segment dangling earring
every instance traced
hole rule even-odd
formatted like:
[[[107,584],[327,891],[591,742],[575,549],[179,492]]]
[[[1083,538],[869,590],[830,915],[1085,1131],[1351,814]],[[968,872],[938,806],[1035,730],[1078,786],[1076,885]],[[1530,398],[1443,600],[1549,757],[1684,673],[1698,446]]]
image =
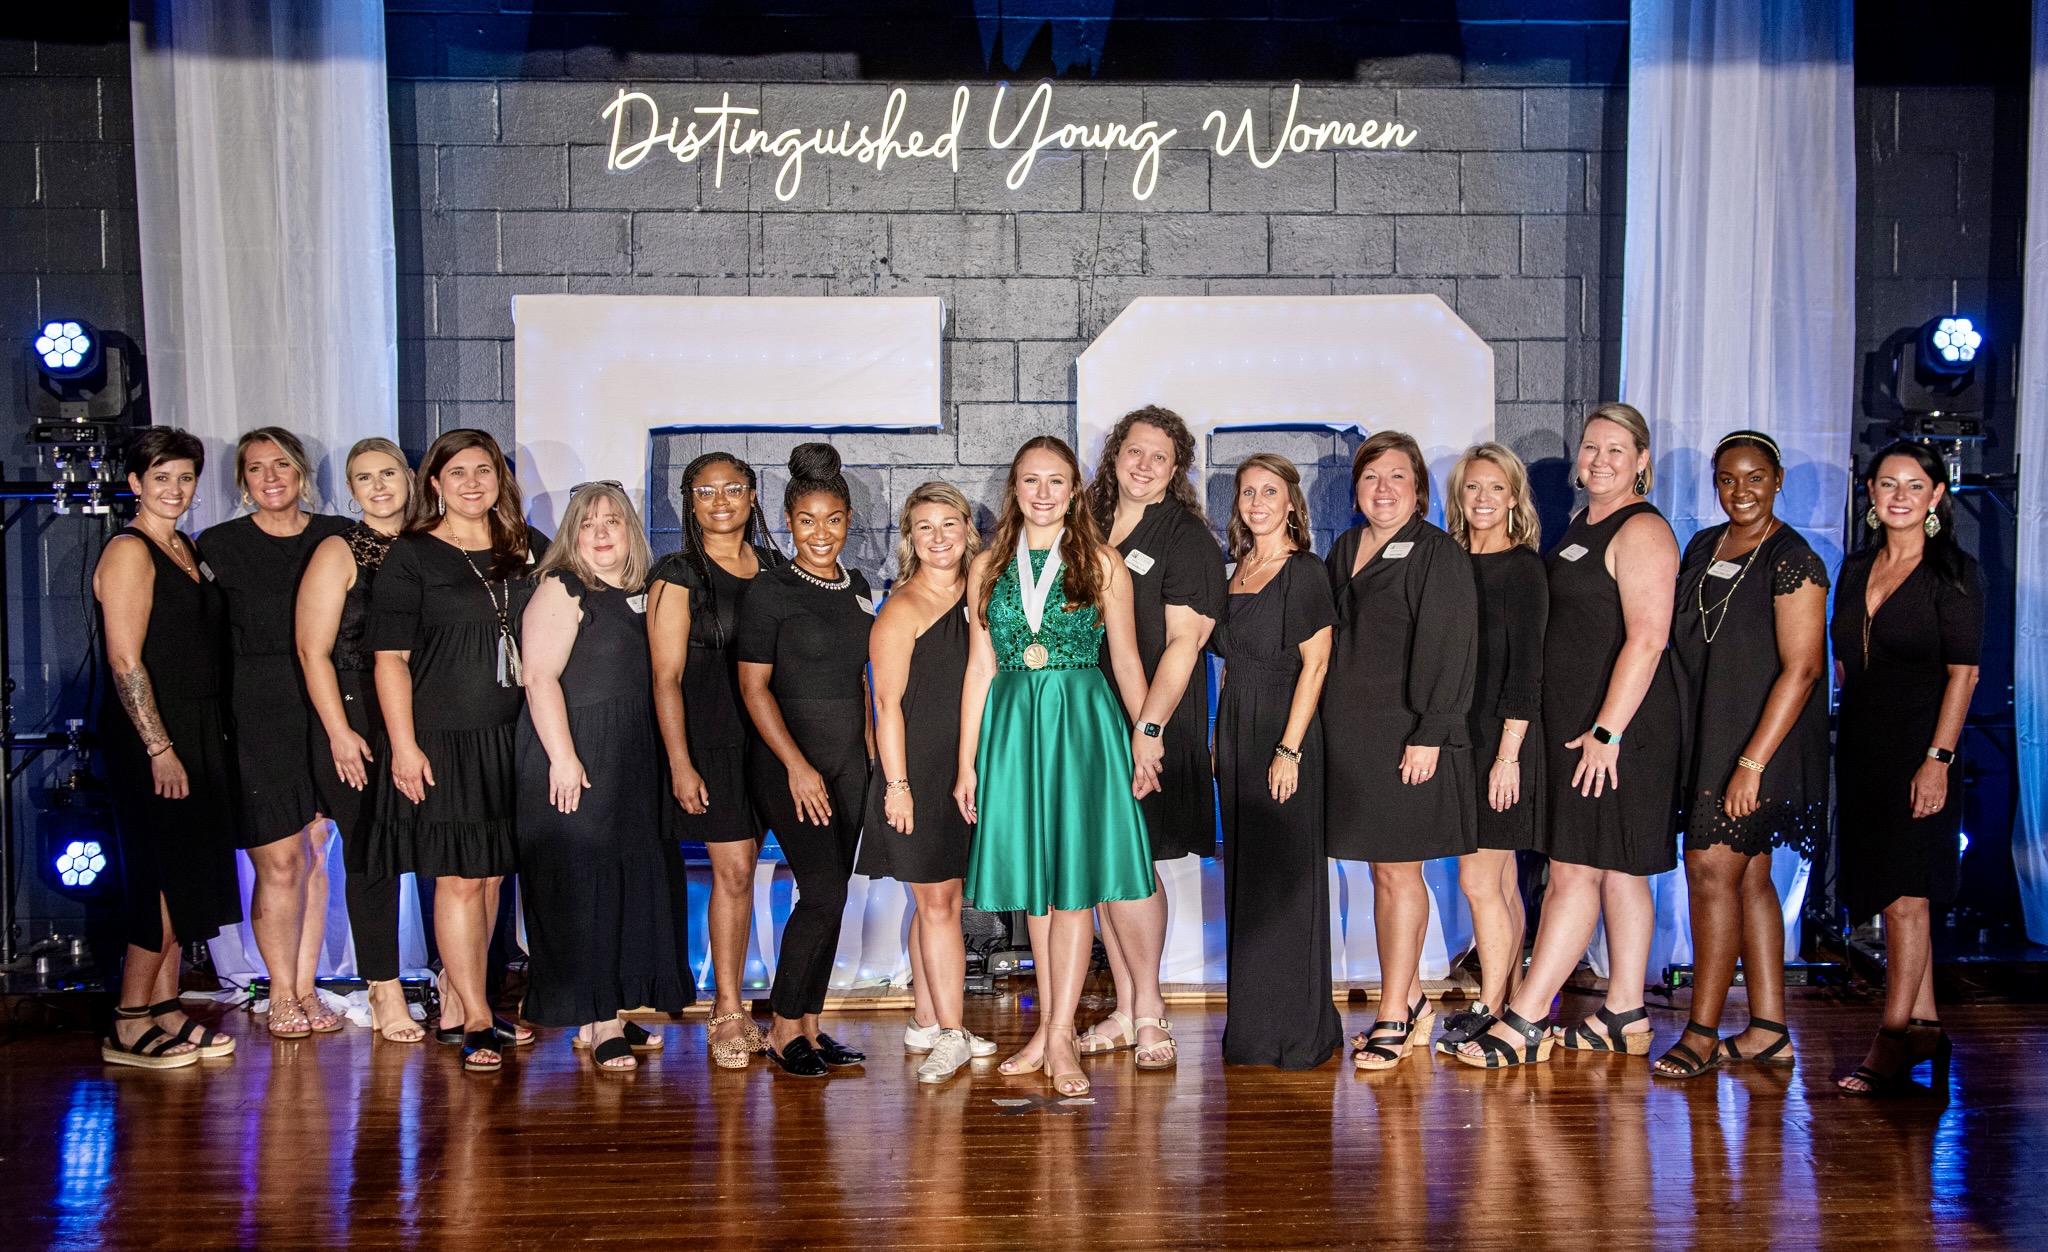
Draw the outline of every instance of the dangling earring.
[[[1515,514],[1512,510],[1507,514],[1506,525],[1507,535],[1511,540],[1515,537],[1516,525],[1516,518]]]
[[[1935,537],[1942,531],[1942,523],[1938,515],[1934,511],[1930,510],[1923,523],[1923,529],[1928,540]]]
[[[241,501],[243,507],[253,507],[253,499],[249,492],[244,488],[241,493]]]
[[[1864,517],[1864,523],[1869,530],[1875,531],[1879,529],[1881,525],[1878,513],[1874,505],[1868,508]]]
[[[435,511],[437,516],[442,516],[445,512],[445,499],[437,495],[435,503]]]
[[[1639,471],[1634,480],[1634,488],[1635,494],[1647,496],[1649,487],[1644,471]]]

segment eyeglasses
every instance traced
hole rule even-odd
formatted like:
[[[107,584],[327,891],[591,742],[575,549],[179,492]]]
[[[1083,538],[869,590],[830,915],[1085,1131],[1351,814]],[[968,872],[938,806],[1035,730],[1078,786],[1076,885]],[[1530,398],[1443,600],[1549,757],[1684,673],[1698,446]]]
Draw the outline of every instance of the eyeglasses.
[[[608,487],[615,490],[624,491],[623,484],[616,480],[595,480],[587,482],[580,483],[571,488],[570,494],[573,496],[588,488],[597,487]]]
[[[690,490],[696,499],[708,503],[715,501],[722,495],[727,500],[736,502],[742,500],[750,489],[747,484],[739,482],[729,482],[722,485],[703,485],[692,487]]]

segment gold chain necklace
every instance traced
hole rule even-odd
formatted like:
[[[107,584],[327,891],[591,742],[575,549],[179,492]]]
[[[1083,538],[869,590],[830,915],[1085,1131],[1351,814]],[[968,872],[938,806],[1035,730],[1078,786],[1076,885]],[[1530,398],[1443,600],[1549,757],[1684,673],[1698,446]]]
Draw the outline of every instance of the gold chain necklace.
[[[1756,555],[1778,527],[1778,520],[1774,518],[1765,533],[1747,555],[1744,565],[1730,585],[1728,593],[1711,608],[1721,609],[1721,617],[1718,624],[1709,624],[1710,609],[1705,600],[1705,586],[1709,575],[1703,574],[1696,589],[1696,601],[1700,614],[1705,642],[1711,645],[1728,615],[1730,603],[1739,586],[1755,562]],[[1717,541],[1710,561],[1709,570],[1720,561],[1721,546],[1729,533],[1725,531]]]

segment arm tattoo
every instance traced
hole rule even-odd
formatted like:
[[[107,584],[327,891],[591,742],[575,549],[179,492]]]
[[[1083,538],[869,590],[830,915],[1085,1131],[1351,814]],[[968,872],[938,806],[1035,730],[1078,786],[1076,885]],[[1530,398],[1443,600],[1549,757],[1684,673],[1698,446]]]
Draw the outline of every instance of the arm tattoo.
[[[153,753],[171,739],[162,723],[154,697],[151,681],[145,668],[139,666],[124,674],[115,674],[114,680],[119,698],[147,749]]]

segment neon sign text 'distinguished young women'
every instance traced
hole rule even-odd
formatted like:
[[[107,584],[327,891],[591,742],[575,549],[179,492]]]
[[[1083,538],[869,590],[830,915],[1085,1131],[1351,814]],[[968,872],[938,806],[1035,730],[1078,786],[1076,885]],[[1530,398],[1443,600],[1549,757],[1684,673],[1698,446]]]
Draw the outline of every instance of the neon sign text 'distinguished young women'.
[[[772,131],[755,124],[761,109],[734,104],[726,91],[718,104],[691,108],[701,122],[663,115],[660,105],[646,92],[620,88],[601,114],[612,126],[607,169],[629,172],[660,147],[686,165],[711,154],[715,187],[722,188],[727,156],[780,158],[774,193],[779,201],[792,200],[801,186],[806,154],[845,159],[883,171],[891,161],[943,160],[958,174],[961,134],[973,107],[972,89],[963,83],[954,90],[946,129],[933,135],[903,128],[909,101],[904,87],[891,90],[878,125],[800,128]],[[1007,84],[996,84],[988,113],[987,138],[991,149],[1019,151],[1004,180],[1012,191],[1024,186],[1040,154],[1052,148],[1136,155],[1129,192],[1136,201],[1148,200],[1157,185],[1162,147],[1180,131],[1153,121],[1056,122],[1053,83],[1042,81],[1011,117],[1006,117]],[[1248,107],[1233,128],[1224,109],[1209,110],[1200,128],[1213,134],[1214,153],[1225,158],[1240,153],[1256,169],[1271,169],[1285,154],[1340,149],[1407,148],[1419,133],[1399,123],[1374,120],[1298,122],[1301,87],[1294,85],[1285,121],[1273,135],[1264,138]]]

